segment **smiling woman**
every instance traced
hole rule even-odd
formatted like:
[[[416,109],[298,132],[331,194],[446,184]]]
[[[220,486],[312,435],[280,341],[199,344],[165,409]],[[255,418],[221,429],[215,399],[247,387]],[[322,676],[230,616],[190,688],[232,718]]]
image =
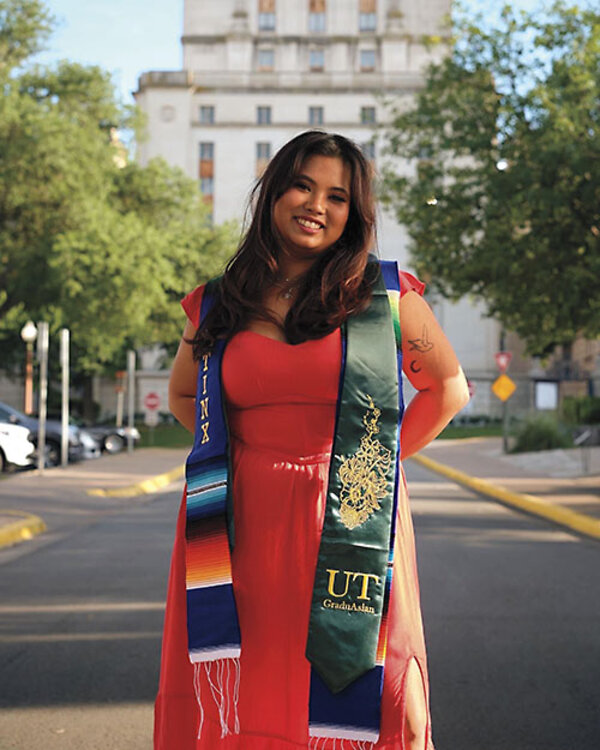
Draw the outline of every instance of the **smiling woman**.
[[[413,530],[400,460],[430,441],[465,403],[466,383],[451,348],[421,297],[423,283],[372,255],[375,213],[370,167],[355,144],[341,136],[311,130],[290,141],[274,156],[254,191],[252,224],[222,277],[196,289],[182,301],[188,319],[171,374],[170,406],[176,417],[194,433],[194,445],[186,467],[187,487],[179,517],[169,585],[155,728],[155,750],[290,750],[294,748],[393,750],[432,750],[426,656],[420,610]],[[405,413],[400,384],[403,371],[418,391]]]
[[[289,278],[297,278],[307,270],[318,255],[339,240],[344,230],[349,215],[350,181],[350,168],[338,158],[316,155],[305,160],[301,171],[292,185],[277,201],[274,206],[273,219],[281,240],[280,270]]]

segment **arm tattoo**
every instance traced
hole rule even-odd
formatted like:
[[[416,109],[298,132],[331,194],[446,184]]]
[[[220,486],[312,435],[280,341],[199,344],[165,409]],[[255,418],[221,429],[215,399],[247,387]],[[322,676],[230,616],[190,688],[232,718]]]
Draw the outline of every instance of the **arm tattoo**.
[[[417,351],[422,353],[426,353],[434,348],[434,344],[429,340],[428,335],[428,331],[426,325],[423,325],[422,337],[409,340],[410,347],[410,351]]]
[[[417,362],[418,361],[414,360],[410,363],[410,369],[413,373],[417,373],[421,371],[422,368],[416,366]]]

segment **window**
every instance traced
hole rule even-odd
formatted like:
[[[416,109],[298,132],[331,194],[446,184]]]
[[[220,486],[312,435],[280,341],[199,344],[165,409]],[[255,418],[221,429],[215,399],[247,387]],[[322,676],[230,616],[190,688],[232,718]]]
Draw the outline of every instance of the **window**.
[[[370,162],[374,162],[376,153],[375,152],[375,143],[372,141],[368,141],[360,144],[361,150],[366,159]]]
[[[200,161],[213,161],[214,157],[214,143],[210,142],[200,142]]]
[[[324,50],[320,49],[313,49],[309,51],[309,70],[315,72],[319,72],[324,70]]]
[[[375,107],[361,107],[360,114],[360,120],[362,124],[374,124],[376,121]]]
[[[361,71],[366,72],[370,72],[375,70],[376,64],[376,55],[375,50],[368,49],[366,50],[360,50],[360,65]]]
[[[206,177],[201,179],[200,184],[200,188],[203,195],[205,197],[209,196],[212,197],[214,193],[214,177]]]
[[[204,202],[212,207],[214,191],[214,142],[200,142],[199,147],[199,168],[200,188]]]
[[[376,31],[377,18],[375,13],[359,13],[359,30],[363,32],[372,32]]]
[[[309,124],[314,126],[315,125],[322,125],[324,121],[323,107],[309,107]]]
[[[200,106],[200,123],[210,125],[214,124],[214,120],[215,110],[214,106]]]
[[[258,54],[258,67],[259,71],[272,71],[274,68],[274,61],[275,57],[273,49],[259,49]]]
[[[271,106],[258,106],[257,109],[257,124],[264,125],[271,124]]]
[[[258,25],[259,31],[275,31],[275,0],[259,0],[258,7]]]
[[[376,0],[360,0],[359,9],[359,31],[370,32],[376,31],[377,22],[376,7]]]
[[[272,151],[270,142],[256,142],[256,177],[261,177],[271,157]]]
[[[260,13],[258,22],[260,31],[275,31],[275,13]]]
[[[322,33],[326,31],[326,13],[325,0],[309,0],[309,11],[308,28],[310,32]]]

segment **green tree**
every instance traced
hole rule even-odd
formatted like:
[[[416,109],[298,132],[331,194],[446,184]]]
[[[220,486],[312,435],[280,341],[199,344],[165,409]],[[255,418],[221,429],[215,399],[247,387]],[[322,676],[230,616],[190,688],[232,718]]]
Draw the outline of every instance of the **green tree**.
[[[116,99],[110,76],[99,68],[63,61],[49,67],[26,65],[28,55],[39,49],[52,23],[38,0],[0,0],[0,51],[6,64],[0,73],[3,96],[0,102],[0,353],[4,367],[23,350],[17,334],[27,318],[48,320],[53,333],[63,326],[71,328],[75,368],[81,377],[122,366],[124,348],[159,343],[173,346],[181,335],[182,321],[179,298],[197,284],[216,273],[233,250],[236,230],[231,226],[211,227],[196,182],[160,159],[143,168],[134,163],[123,163],[123,148],[115,137],[120,127],[140,131],[140,117],[135,108],[124,106]]]
[[[506,5],[495,27],[486,29],[481,17],[470,21],[463,12],[456,20],[452,48],[442,62],[429,67],[424,87],[411,108],[400,102],[391,103],[392,122],[382,135],[387,155],[409,159],[409,171],[400,175],[389,165],[382,181],[382,195],[408,229],[415,266],[443,296],[455,300],[468,293],[483,300],[489,313],[523,338],[531,354],[547,354],[558,344],[570,344],[578,334],[592,338],[600,334],[600,296],[597,291],[600,272],[600,14],[556,2],[546,14],[517,13]]]
[[[6,78],[11,72],[15,68],[30,56],[41,50],[52,29],[53,18],[41,0],[0,0],[0,79]]]

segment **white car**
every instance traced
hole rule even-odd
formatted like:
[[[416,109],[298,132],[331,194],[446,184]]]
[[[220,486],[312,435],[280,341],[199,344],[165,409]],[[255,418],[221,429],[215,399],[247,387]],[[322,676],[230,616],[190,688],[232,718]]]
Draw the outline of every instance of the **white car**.
[[[23,426],[2,422],[0,424],[0,471],[6,470],[8,464],[20,466],[29,466],[33,461],[33,454],[35,450],[35,445],[31,442],[29,429]]]

